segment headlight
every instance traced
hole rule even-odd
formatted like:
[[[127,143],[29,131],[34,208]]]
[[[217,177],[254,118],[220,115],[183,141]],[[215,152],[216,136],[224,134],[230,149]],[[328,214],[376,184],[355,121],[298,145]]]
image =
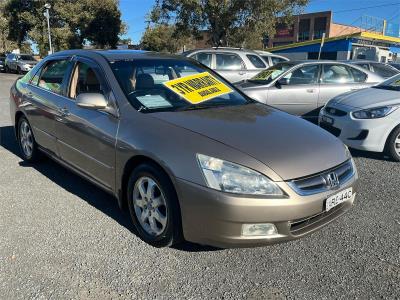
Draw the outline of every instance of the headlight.
[[[395,106],[383,106],[385,107],[380,107],[363,110],[357,111],[352,113],[353,117],[357,119],[371,119],[382,118],[388,115],[394,111],[399,107]]]
[[[284,195],[281,189],[275,183],[265,176],[248,168],[226,161],[200,154],[197,154],[197,158],[207,183],[210,188],[230,193],[253,195],[284,196]]]

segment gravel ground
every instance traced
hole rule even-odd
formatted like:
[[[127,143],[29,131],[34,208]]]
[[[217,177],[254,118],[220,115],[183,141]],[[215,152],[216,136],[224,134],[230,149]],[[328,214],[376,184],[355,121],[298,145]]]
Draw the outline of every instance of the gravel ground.
[[[177,249],[155,249],[144,243],[132,233],[132,227],[127,214],[119,211],[115,200],[95,187],[49,160],[37,165],[28,165],[21,160],[13,134],[8,113],[8,89],[17,76],[0,74],[0,299],[122,299],[135,298],[144,299],[189,298],[194,299],[217,298],[272,299],[400,299],[400,164],[385,160],[382,156],[356,152],[355,156],[360,175],[360,190],[354,207],[350,212],[323,230],[298,241],[263,248],[222,250],[199,246],[188,243]]]

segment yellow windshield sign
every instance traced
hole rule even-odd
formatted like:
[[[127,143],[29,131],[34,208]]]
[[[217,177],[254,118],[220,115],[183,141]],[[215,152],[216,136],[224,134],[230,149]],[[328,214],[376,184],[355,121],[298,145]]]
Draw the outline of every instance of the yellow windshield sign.
[[[181,78],[175,79],[170,81],[164,82],[164,85],[171,90],[176,93],[183,97],[184,99],[193,104],[197,104],[211,99],[224,94],[231,93],[233,90],[206,71],[198,74],[186,76]]]
[[[252,78],[254,80],[264,80],[268,78],[276,71],[278,70],[272,69],[268,69],[263,71],[262,71]]]

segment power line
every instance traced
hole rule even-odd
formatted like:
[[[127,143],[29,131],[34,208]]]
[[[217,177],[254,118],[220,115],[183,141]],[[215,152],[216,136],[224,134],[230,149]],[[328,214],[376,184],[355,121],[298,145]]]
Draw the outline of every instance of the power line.
[[[373,8],[386,7],[398,5],[400,5],[400,4],[398,1],[397,3],[393,3],[381,5],[372,6],[368,7],[357,8],[344,10],[336,11],[332,11],[336,14],[346,12],[356,11],[369,9]]]

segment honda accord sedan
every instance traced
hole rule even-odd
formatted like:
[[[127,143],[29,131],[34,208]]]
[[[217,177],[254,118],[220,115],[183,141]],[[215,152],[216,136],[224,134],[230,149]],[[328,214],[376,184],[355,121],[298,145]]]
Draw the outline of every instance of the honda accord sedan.
[[[319,121],[320,126],[326,129],[339,138],[350,147],[361,150],[377,152],[386,152],[394,161],[400,161],[400,75],[398,75],[370,88],[338,96],[329,101],[325,107],[321,110]]]
[[[29,162],[36,162],[45,154],[116,197],[121,208],[127,208],[140,238],[155,247],[170,246],[184,240],[220,247],[238,247],[257,246],[296,239],[317,230],[343,214],[352,206],[356,193],[357,172],[347,147],[338,139],[319,127],[263,104],[253,101],[211,70],[192,59],[137,51],[98,51],[72,50],[48,56],[12,87],[10,106],[22,157]]]

